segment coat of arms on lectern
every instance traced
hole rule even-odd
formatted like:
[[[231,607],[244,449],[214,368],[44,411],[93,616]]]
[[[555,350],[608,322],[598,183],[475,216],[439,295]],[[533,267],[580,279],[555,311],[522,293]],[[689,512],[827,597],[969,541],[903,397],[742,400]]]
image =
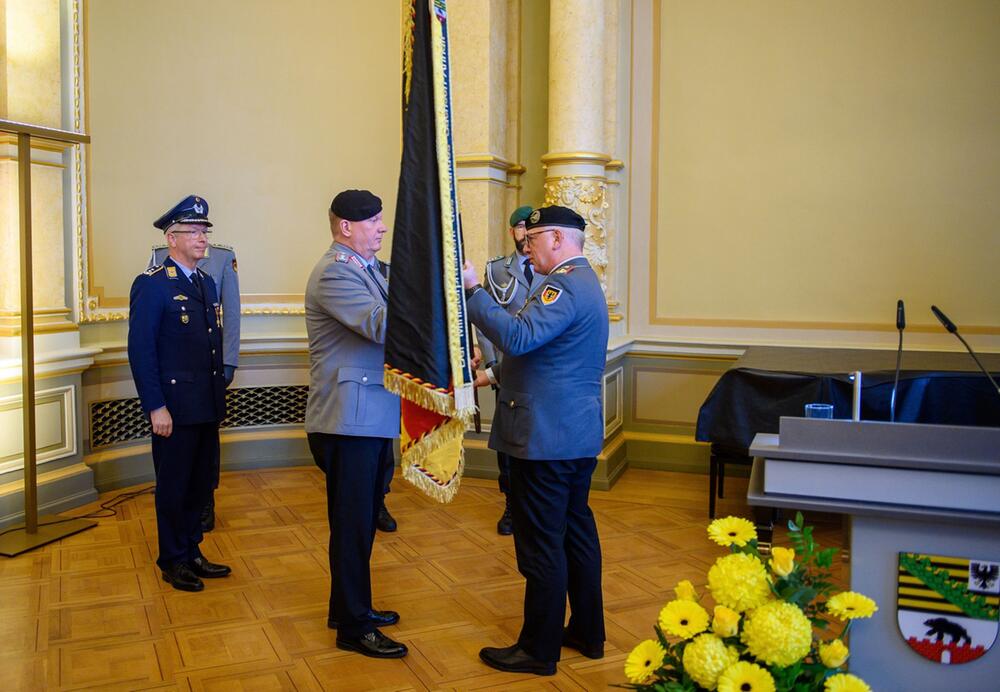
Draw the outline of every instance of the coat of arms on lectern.
[[[977,659],[993,646],[999,629],[998,612],[1000,608],[1000,563],[993,561],[902,552],[898,555],[897,622],[904,639],[912,649],[927,659],[944,664],[961,664]]]

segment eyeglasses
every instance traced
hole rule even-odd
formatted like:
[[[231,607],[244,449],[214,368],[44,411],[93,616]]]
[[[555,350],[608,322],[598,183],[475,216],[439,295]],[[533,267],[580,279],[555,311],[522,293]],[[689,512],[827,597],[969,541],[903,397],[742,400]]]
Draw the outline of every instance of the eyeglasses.
[[[169,233],[178,234],[191,235],[196,238],[203,236],[207,237],[213,232],[208,229],[195,229],[191,230],[173,230]]]
[[[551,231],[555,231],[558,229],[552,228],[548,228],[543,230],[532,233],[525,233],[525,241],[530,244],[535,237]]]

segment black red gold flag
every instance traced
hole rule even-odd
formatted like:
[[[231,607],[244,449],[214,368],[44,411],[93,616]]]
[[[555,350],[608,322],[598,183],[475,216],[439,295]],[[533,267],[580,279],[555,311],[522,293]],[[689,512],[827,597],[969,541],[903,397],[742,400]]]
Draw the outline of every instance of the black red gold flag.
[[[385,357],[385,386],[402,397],[401,453],[404,477],[430,496],[447,503],[457,492],[464,464],[463,437],[475,411],[470,360],[472,347],[467,326],[461,271],[463,259],[453,153],[447,11],[445,0],[412,0],[404,6],[402,105],[403,111],[403,147],[394,224]]]

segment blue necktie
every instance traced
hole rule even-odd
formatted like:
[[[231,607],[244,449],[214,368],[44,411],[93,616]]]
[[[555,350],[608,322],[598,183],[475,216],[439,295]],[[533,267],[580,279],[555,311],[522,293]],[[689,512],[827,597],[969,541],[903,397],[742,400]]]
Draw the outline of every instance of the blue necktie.
[[[529,288],[533,281],[533,274],[530,262],[530,258],[525,258],[523,261],[523,269],[524,275],[528,283]]]

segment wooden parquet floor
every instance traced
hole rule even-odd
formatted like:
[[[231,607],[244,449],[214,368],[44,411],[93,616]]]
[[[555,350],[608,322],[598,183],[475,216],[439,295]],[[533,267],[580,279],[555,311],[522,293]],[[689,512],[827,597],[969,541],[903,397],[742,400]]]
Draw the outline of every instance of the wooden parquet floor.
[[[678,580],[690,579],[702,590],[708,566],[724,551],[706,540],[707,479],[702,476],[630,469],[610,492],[591,492],[603,547],[607,642],[605,659],[594,661],[566,648],[556,676],[544,678],[494,671],[477,660],[480,647],[512,644],[520,628],[523,581],[516,568],[512,539],[494,532],[503,501],[493,481],[466,478],[457,499],[447,506],[434,503],[397,477],[387,504],[399,523],[398,533],[377,535],[372,563],[375,607],[399,610],[402,622],[384,631],[409,646],[410,656],[397,660],[373,660],[335,648],[335,632],[325,628],[329,584],[324,479],[316,469],[300,468],[225,473],[217,497],[218,525],[201,546],[207,558],[232,565],[232,577],[206,581],[206,591],[196,594],[175,591],[163,582],[155,565],[156,531],[152,495],[146,494],[121,504],[117,517],[101,519],[98,527],[18,557],[0,560],[0,692],[19,690],[441,690],[530,689],[593,690],[623,681],[623,660],[636,643],[651,636],[653,622]],[[745,503],[745,479],[729,478],[719,513],[750,516]],[[817,536],[824,545],[841,545],[840,523],[817,524]]]

